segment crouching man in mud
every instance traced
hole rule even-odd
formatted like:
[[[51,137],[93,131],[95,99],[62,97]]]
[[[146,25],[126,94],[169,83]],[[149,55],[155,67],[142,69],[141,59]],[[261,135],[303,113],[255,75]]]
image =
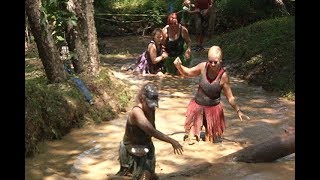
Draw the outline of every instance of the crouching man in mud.
[[[156,160],[155,155],[155,149],[151,138],[153,137],[171,144],[174,150],[174,154],[182,154],[183,150],[182,145],[177,141],[164,134],[156,129],[155,124],[155,110],[158,105],[158,89],[154,84],[150,83],[146,83],[141,89],[136,97],[136,103],[131,110],[128,115],[125,131],[123,139],[120,143],[119,153],[120,169],[118,173],[117,171],[117,176],[128,176],[135,180],[142,179],[158,179],[158,177],[155,173],[155,164]]]

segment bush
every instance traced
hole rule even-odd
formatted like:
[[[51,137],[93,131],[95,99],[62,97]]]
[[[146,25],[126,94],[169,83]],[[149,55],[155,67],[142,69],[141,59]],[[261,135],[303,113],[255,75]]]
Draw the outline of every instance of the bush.
[[[295,30],[294,16],[286,16],[267,20],[263,20],[217,37],[210,41],[210,44],[215,44],[220,46],[224,52],[224,64],[232,66],[228,69],[232,74],[245,79],[250,83],[261,86],[266,90],[280,92],[281,95],[285,96],[296,93],[295,92]]]
[[[44,73],[44,70],[40,60],[36,59],[30,60],[30,59],[26,61],[25,75],[26,73],[25,92],[25,156],[28,157],[40,152],[39,145],[45,140],[50,140],[59,139],[68,133],[72,128],[81,127],[87,123],[98,123],[115,118],[120,111],[125,111],[125,108],[132,97],[128,90],[126,85],[121,82],[115,80],[110,77],[108,69],[102,67],[99,76],[93,78],[81,77],[81,78],[93,95],[96,105],[90,105],[85,99],[83,95],[72,81],[68,80],[67,82],[54,84],[47,84],[47,79]]]
[[[86,112],[87,106],[82,99],[82,96],[73,85],[68,83],[47,85],[44,77],[39,77],[31,80],[26,80],[25,89],[25,155],[28,156],[38,152],[37,144],[46,139],[50,140],[59,139],[70,131],[71,128],[76,127],[80,127],[83,123],[83,117]]]

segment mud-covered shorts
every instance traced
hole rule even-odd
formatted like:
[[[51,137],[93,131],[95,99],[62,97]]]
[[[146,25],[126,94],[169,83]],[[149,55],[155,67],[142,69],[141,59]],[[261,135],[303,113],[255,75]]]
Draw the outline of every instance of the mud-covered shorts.
[[[121,176],[129,176],[133,178],[134,179],[140,179],[144,172],[146,170],[150,172],[152,176],[156,177],[155,170],[155,151],[154,146],[152,143],[148,145],[149,152],[144,156],[139,157],[129,153],[126,147],[123,143],[122,141],[120,142],[119,153],[120,169],[117,173],[116,175]]]

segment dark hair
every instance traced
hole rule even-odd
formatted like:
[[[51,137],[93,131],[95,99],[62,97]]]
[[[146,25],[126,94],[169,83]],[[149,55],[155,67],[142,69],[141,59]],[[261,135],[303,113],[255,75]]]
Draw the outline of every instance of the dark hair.
[[[172,25],[173,23],[171,19],[170,21],[171,17],[176,16],[177,17],[177,21],[178,21],[178,17],[176,13],[175,12],[170,14],[169,14],[167,18],[167,23],[168,25]]]
[[[160,33],[163,35],[163,32],[161,28],[155,28],[152,32],[151,34],[152,36],[153,41],[155,41],[155,37],[154,39],[155,34],[159,32]]]
[[[136,99],[136,103],[141,103],[144,98],[146,98],[147,95],[153,92],[158,92],[158,87],[154,84],[151,82],[147,82],[147,83],[143,85],[141,89],[139,91],[137,95],[135,101]]]
[[[152,32],[151,34],[153,38],[157,32],[158,32],[162,33],[162,29],[160,28],[155,28]]]

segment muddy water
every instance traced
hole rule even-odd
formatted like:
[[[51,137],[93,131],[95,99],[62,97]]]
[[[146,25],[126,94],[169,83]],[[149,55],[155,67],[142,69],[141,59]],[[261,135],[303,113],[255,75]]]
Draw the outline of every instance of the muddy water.
[[[137,76],[127,72],[120,72],[120,68],[123,62],[117,61],[103,62],[103,65],[113,66],[114,75],[120,79],[128,81],[133,91],[137,91],[141,84],[151,80],[160,86],[160,96],[159,107],[156,113],[156,125],[157,129],[177,140],[183,145],[184,155],[174,155],[171,145],[158,140],[154,139],[157,160],[156,171],[161,179],[241,179],[268,180],[283,179],[287,180],[295,179],[295,153],[271,163],[260,163],[254,164],[230,162],[222,162],[218,159],[252,144],[258,143],[274,135],[282,133],[284,128],[295,125],[295,111],[294,102],[290,102],[266,92],[259,87],[250,86],[240,79],[231,77],[231,83],[234,95],[244,113],[250,116],[251,120],[240,122],[235,112],[222,95],[222,101],[226,118],[226,130],[223,136],[223,142],[219,144],[213,144],[200,141],[198,144],[188,145],[182,141],[184,133],[184,114],[188,103],[195,92],[198,78],[193,79],[167,76],[163,77],[151,76]],[[126,117],[125,112],[116,119],[97,125],[89,125],[83,128],[73,130],[60,140],[44,142],[43,152],[34,158],[26,158],[25,163],[25,173],[26,179],[73,179],[94,180],[105,179],[119,171],[118,154],[118,147],[123,135]]]

